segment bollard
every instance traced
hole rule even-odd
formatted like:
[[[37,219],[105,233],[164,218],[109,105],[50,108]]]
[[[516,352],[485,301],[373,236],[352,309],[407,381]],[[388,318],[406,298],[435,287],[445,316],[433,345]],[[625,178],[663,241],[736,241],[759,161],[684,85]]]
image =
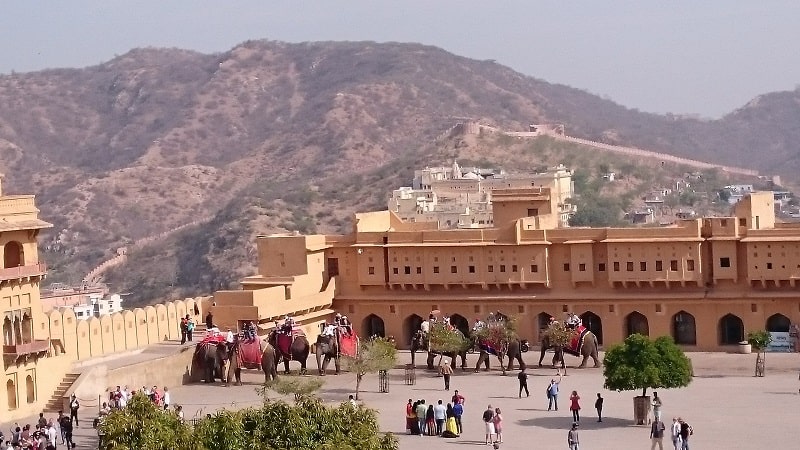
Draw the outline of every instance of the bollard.
[[[415,385],[416,383],[415,367],[411,364],[406,364],[405,369],[405,384],[408,385]]]

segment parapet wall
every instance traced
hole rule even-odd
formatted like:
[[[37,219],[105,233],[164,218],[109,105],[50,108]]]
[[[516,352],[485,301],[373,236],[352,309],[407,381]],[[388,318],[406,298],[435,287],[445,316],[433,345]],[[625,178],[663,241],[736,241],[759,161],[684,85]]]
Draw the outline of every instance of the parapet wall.
[[[196,297],[133,309],[99,317],[94,317],[84,320],[77,319],[73,311],[69,309],[62,311],[54,310],[45,314],[45,320],[42,326],[51,341],[52,351],[55,355],[64,355],[71,361],[79,361],[136,349],[167,340],[180,338],[180,318],[188,314],[198,323],[202,323],[203,313],[208,310],[209,297]]]

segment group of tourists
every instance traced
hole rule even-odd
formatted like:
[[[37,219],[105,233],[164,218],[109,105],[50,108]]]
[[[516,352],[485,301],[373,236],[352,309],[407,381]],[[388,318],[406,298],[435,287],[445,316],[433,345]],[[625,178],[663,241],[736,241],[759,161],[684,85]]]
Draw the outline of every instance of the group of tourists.
[[[448,438],[457,438],[462,432],[462,416],[464,412],[464,406],[465,398],[455,390],[450,402],[446,404],[440,399],[434,404],[427,404],[425,399],[415,401],[409,398],[406,407],[406,430],[411,434],[422,436],[438,436]]]
[[[349,336],[353,334],[352,324],[349,320],[347,316],[337,313],[334,318],[333,322],[328,323],[324,323],[322,327],[322,335],[327,336],[335,336],[337,330],[341,330],[341,331]]]
[[[651,404],[653,415],[650,425],[651,450],[653,450],[657,447],[661,450],[663,450],[663,439],[668,433],[672,441],[674,450],[689,450],[689,442],[690,438],[693,434],[693,428],[681,417],[673,417],[671,426],[668,428],[662,420],[662,411],[663,403],[657,392],[654,392]]]
[[[16,450],[20,449],[39,450],[54,450],[58,448],[60,437],[60,445],[65,445],[68,450],[76,447],[73,438],[73,426],[78,427],[78,416],[79,402],[74,394],[70,399],[70,414],[66,415],[60,410],[57,417],[48,419],[44,417],[44,413],[40,413],[38,420],[34,427],[29,424],[20,427],[16,422],[10,431],[10,436],[6,437],[0,430],[0,444],[3,450]]]
[[[108,414],[113,410],[118,409],[124,409],[137,392],[136,390],[129,390],[128,386],[122,387],[117,385],[115,390],[109,392],[108,402],[103,402],[100,412],[100,416],[104,416]],[[167,387],[164,387],[161,392],[156,385],[151,388],[144,386],[138,391],[147,397],[157,406],[162,407],[166,410],[171,403],[171,396]]]

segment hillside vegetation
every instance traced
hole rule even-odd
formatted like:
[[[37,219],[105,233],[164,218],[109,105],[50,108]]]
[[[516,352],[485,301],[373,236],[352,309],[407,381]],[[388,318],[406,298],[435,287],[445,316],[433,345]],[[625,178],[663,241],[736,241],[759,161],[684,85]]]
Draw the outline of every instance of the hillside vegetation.
[[[413,168],[451,161],[453,157],[489,160],[499,167],[531,168],[561,162],[577,169],[609,157],[599,152],[560,151],[552,142],[530,144],[546,150],[526,150],[500,138],[474,142],[435,139],[464,116],[507,130],[526,130],[529,123],[563,122],[569,134],[610,143],[631,145],[697,159],[759,169],[795,180],[798,167],[798,91],[765,95],[718,121],[701,121],[641,113],[575,89],[527,77],[492,62],[465,59],[436,48],[413,44],[377,44],[368,42],[291,44],[260,41],[246,42],[222,54],[208,55],[173,49],[137,49],[100,65],[83,69],[59,69],[0,77],[0,169],[7,175],[6,192],[37,193],[42,216],[56,226],[42,238],[41,256],[50,264],[52,281],[77,282],[93,267],[131,242],[208,216],[214,219],[142,249],[110,276],[113,289],[130,290],[142,301],[163,295],[205,292],[225,286],[250,271],[254,258],[253,237],[258,234],[287,230],[329,232],[346,230],[352,211],[384,207],[388,190],[409,182]],[[646,187],[631,181],[623,192],[609,192],[605,198],[622,208]],[[630,161],[611,163],[617,171]],[[528,151],[527,162],[514,162]]]

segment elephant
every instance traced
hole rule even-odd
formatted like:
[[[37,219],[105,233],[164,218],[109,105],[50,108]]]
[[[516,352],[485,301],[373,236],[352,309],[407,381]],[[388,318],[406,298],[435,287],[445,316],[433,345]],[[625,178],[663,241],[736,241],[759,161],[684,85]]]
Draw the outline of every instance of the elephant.
[[[580,349],[576,352],[572,350],[553,345],[549,342],[549,338],[546,332],[541,332],[541,344],[540,357],[538,365],[542,368],[542,361],[548,349],[553,348],[555,353],[553,359],[553,366],[564,361],[563,356],[565,352],[573,355],[582,357],[582,361],[578,368],[585,368],[590,356],[593,360],[595,368],[599,367],[598,344],[597,336],[592,332],[587,330],[582,342]]]
[[[225,382],[224,368],[227,357],[227,349],[224,343],[217,344],[213,343],[206,344],[197,344],[193,358],[193,366],[201,370],[201,378],[207,383],[212,383],[218,378]]]
[[[255,360],[250,363],[245,362],[245,366],[240,366],[241,361],[239,355],[241,341],[238,338],[233,344],[227,347],[227,354],[225,358],[228,362],[227,369],[227,381],[235,380],[235,385],[241,385],[241,368],[253,369],[257,367],[254,366]],[[275,354],[275,349],[267,342],[263,340],[259,340],[259,350],[261,354],[261,361],[258,369],[265,371],[265,381],[269,381],[271,377],[275,379],[277,364]],[[265,358],[268,359],[265,363]]]
[[[320,376],[326,376],[326,371],[331,359],[334,359],[335,369],[335,374],[340,375],[340,348],[338,336],[324,335],[318,335],[315,348],[316,360]]]
[[[514,370],[514,360],[518,361],[521,370],[527,367],[522,358],[522,353],[529,351],[529,342],[525,339],[516,339],[511,341],[499,352],[496,355],[500,362],[500,365],[503,375],[508,371]],[[484,364],[485,370],[489,370],[489,365],[490,355],[484,347],[478,346],[480,349],[479,357],[475,367],[475,372],[478,373],[481,364]],[[504,358],[508,357],[508,364],[504,366]]]
[[[277,351],[272,345],[266,342],[262,354],[261,367],[265,375],[265,382],[276,380],[278,376],[277,371]]]
[[[458,352],[449,352],[439,353],[441,352],[428,351],[427,361],[426,361],[428,370],[434,370],[434,360],[436,356],[442,356],[450,358],[453,362],[453,366],[455,366],[456,356],[460,357],[462,370],[466,368],[466,355],[468,351],[468,347],[466,347]],[[415,353],[418,351],[422,351],[427,350],[428,346],[427,338],[421,330],[418,330],[412,338],[411,345],[411,361],[412,367],[415,363]],[[466,338],[464,342],[468,342]]]
[[[300,362],[301,366],[300,374],[304,376],[307,372],[306,366],[307,364],[307,359],[310,352],[310,345],[305,335],[301,335],[295,336],[290,345],[288,351],[282,350],[280,345],[277,344],[279,334],[273,331],[269,335],[268,342],[275,348],[275,352],[279,361],[282,360],[284,365],[284,373],[289,375],[289,361],[294,360]]]

